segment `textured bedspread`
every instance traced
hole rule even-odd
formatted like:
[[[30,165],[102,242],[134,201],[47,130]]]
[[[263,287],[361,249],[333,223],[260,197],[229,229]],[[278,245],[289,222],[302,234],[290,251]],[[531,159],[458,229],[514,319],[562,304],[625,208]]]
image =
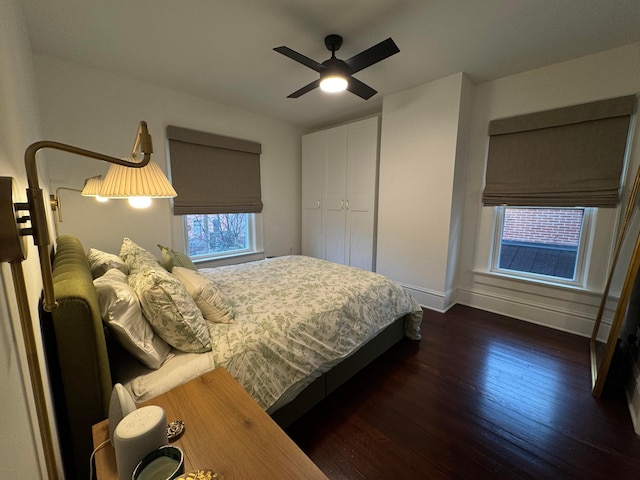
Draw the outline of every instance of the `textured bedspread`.
[[[416,301],[397,284],[378,274],[303,256],[289,256],[232,266],[200,270],[201,274],[217,284],[233,305],[237,317],[233,324],[209,323],[213,358],[216,366],[224,366],[264,409],[271,410],[284,404],[312,381],[399,317],[410,314],[405,326],[405,336],[419,340],[422,311]]]

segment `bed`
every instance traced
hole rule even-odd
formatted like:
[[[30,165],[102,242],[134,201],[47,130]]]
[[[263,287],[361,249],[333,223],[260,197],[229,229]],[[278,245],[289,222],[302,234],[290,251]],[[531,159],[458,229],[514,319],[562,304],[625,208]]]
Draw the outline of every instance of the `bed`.
[[[88,256],[77,237],[59,236],[53,263],[54,288],[59,307],[50,316],[41,311],[41,324],[67,478],[86,477],[92,445],[91,426],[107,417],[109,399],[113,384],[122,382],[137,402],[145,401],[218,366],[224,366],[282,428],[293,422],[380,354],[405,337],[419,341],[422,309],[400,286],[380,275],[303,256],[285,256],[239,265],[197,270],[190,261],[163,246],[161,260],[126,238],[119,255],[104,254],[98,263],[90,248]],[[143,353],[135,352],[122,339],[122,330],[117,323],[130,314],[122,311],[122,302],[111,302],[112,310],[108,310],[104,298],[105,283],[122,281],[136,294],[140,310],[151,326],[153,340],[148,340]],[[196,306],[193,325],[185,314],[168,313],[182,303]],[[173,286],[151,296],[148,292],[168,281]]]

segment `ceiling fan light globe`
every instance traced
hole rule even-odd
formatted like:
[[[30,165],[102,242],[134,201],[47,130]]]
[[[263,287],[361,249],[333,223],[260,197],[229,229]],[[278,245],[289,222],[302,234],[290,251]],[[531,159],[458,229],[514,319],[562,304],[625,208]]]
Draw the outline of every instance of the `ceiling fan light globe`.
[[[333,93],[340,92],[346,90],[348,85],[348,81],[344,77],[340,76],[329,76],[324,78],[323,78],[320,84],[320,88],[324,91],[329,93]]]

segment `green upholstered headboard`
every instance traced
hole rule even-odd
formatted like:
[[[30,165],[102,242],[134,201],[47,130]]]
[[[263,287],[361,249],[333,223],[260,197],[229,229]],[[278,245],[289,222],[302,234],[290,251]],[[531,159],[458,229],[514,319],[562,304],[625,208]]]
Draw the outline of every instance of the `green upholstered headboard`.
[[[79,240],[71,235],[58,236],[53,265],[53,279],[55,296],[59,306],[52,313],[50,319],[53,324],[54,341],[56,354],[47,353],[49,368],[59,372],[51,376],[52,389],[56,398],[56,416],[61,434],[61,448],[65,462],[65,471],[70,478],[88,478],[90,456],[93,449],[91,426],[108,417],[108,408],[112,385],[106,341],[97,296],[85,251]]]

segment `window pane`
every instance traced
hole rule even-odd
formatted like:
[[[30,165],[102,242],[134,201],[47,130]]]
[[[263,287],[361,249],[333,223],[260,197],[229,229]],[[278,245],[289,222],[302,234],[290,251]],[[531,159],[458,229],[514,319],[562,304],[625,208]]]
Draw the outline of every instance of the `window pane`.
[[[572,280],[575,278],[577,257],[581,236],[584,209],[507,208],[506,208],[505,207],[500,242],[499,268],[516,271],[549,276]]]
[[[187,231],[189,256],[198,256],[231,252],[249,249],[248,214],[197,214],[195,215],[186,215],[185,220]]]

